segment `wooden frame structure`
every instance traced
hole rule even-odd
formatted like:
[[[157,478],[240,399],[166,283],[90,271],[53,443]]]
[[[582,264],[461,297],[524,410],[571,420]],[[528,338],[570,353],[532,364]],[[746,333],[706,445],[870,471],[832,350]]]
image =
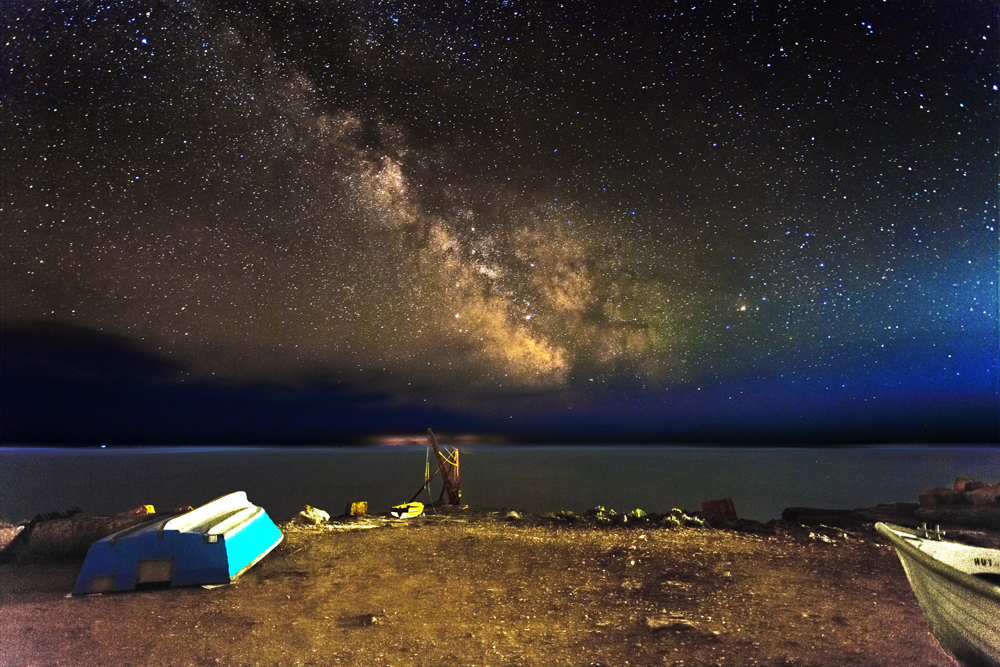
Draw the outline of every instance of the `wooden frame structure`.
[[[441,494],[437,502],[440,504],[446,492],[448,496],[448,505],[455,506],[462,506],[459,467],[459,452],[457,448],[443,454],[437,443],[432,430],[428,428],[428,438],[434,453],[437,466],[433,474],[427,476],[423,485],[409,501],[413,502],[427,488],[434,476],[440,473],[444,483]]]

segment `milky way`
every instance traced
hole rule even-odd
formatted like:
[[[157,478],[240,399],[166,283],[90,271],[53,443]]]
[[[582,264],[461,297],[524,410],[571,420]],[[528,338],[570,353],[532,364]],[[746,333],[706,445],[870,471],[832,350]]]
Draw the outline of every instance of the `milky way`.
[[[527,397],[559,414],[608,401],[640,421],[695,391],[765,407],[777,396],[805,396],[832,415],[889,395],[968,396],[988,407],[996,386],[997,325],[996,126],[998,18],[991,3],[784,4],[536,2],[349,2],[220,3],[165,1],[153,3],[5,3],[3,22],[4,326],[46,323],[117,336],[172,362],[184,377],[237,382],[337,382],[414,401],[492,415],[499,397]]]

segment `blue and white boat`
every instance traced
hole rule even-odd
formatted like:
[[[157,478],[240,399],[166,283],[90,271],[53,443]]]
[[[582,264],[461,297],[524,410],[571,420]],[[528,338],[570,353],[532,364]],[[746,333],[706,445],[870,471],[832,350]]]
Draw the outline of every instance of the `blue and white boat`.
[[[245,492],[240,491],[221,497],[193,510],[181,514],[158,518],[115,533],[92,543],[73,591],[74,595],[91,594],[134,589],[138,584],[163,583],[178,586],[230,583],[259,561],[281,542],[283,535],[264,510],[248,501]]]

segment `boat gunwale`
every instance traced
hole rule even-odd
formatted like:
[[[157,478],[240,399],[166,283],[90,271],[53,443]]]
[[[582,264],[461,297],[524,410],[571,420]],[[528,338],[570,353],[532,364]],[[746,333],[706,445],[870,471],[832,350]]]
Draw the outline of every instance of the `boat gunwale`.
[[[1000,588],[979,579],[974,576],[935,558],[907,541],[905,537],[897,533],[907,534],[917,539],[926,540],[912,529],[885,523],[879,522],[875,526],[878,532],[889,541],[898,552],[916,561],[922,566],[964,588],[970,589],[977,594],[990,599],[1000,606]],[[978,548],[947,540],[942,541],[959,547]]]

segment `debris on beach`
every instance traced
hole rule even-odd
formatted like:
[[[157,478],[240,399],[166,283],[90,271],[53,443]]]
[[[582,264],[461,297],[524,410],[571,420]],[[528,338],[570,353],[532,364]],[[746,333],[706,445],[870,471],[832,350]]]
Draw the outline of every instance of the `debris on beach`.
[[[345,515],[351,517],[366,516],[368,511],[368,505],[366,501],[361,501],[357,502],[352,502],[348,504],[345,510]]]
[[[328,523],[331,517],[329,513],[323,510],[311,506],[307,504],[293,520],[297,523],[305,525],[323,525]]]
[[[417,517],[424,513],[424,505],[419,502],[411,502],[398,505],[393,507],[390,514],[393,518],[400,519],[407,519]]]
[[[19,563],[46,562],[84,558],[93,542],[113,533],[147,521],[149,516],[129,512],[108,516],[95,516],[83,514],[78,507],[69,510],[39,514],[18,528],[13,538],[0,552],[0,563]]]
[[[720,632],[708,630],[681,614],[675,613],[673,614],[662,614],[645,617],[645,626],[653,633],[666,632],[687,634],[711,640],[719,640]]]
[[[635,526],[651,524],[672,528],[685,526],[690,527],[704,528],[708,525],[701,517],[694,516],[676,508],[665,514],[649,513],[639,507],[627,513],[620,513],[612,509],[599,505],[586,511],[583,515],[578,515],[571,511],[564,510],[547,514],[542,518],[567,523],[581,523],[602,526]]]

